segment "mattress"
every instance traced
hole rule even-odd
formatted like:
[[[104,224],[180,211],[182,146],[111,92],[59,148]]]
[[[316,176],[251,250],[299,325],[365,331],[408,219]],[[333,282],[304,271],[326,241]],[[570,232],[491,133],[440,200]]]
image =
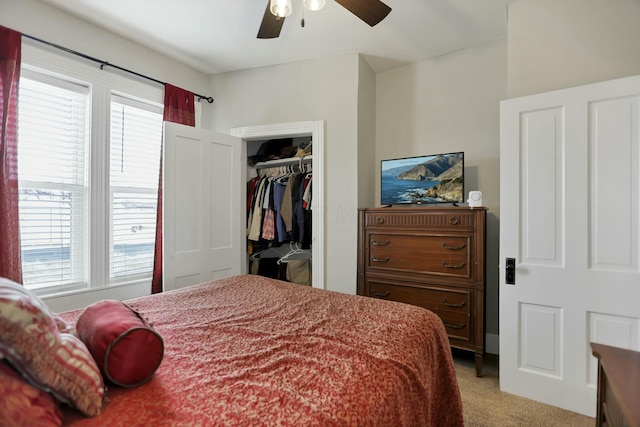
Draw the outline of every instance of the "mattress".
[[[218,426],[463,426],[462,406],[448,339],[442,322],[434,313],[416,306],[312,288],[254,275],[241,275],[126,301],[129,305],[143,315],[163,337],[165,348],[162,363],[151,380],[140,387],[130,389],[108,384],[107,399],[101,415],[88,419],[71,408],[64,408],[64,424],[76,426]],[[61,313],[66,320],[74,323],[82,310]]]

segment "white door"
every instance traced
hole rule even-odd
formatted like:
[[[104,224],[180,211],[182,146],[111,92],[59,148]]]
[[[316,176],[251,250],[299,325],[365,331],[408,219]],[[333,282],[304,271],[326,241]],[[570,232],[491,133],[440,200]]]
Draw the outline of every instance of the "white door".
[[[239,138],[174,123],[164,123],[164,212],[163,225],[164,289],[169,290],[241,273],[243,253],[245,211],[243,204],[245,180],[242,173],[243,158],[246,163],[246,149]]]
[[[503,101],[501,105],[501,123],[500,330],[500,384],[501,390],[595,417],[596,361],[591,355],[590,341],[640,350],[640,230],[639,226],[640,154],[639,134],[640,112],[640,76]],[[515,284],[505,284],[506,258],[515,258]]]

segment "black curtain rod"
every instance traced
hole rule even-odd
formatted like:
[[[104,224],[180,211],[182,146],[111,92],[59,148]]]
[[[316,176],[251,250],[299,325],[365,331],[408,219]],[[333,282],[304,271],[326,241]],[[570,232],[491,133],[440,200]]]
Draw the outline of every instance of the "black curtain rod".
[[[106,66],[114,68],[124,72],[129,73],[165,86],[166,83],[148,76],[136,72],[110,63],[68,48],[25,34],[22,34],[22,36],[30,39],[67,52],[79,56],[88,60],[96,62],[100,64],[100,69],[104,69]],[[214,101],[213,97],[209,97],[192,92],[198,101],[205,100],[209,103],[213,103]]]

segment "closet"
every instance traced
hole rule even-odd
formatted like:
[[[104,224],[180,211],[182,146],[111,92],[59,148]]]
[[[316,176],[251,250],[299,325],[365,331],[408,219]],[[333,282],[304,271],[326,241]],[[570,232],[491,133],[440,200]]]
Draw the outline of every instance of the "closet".
[[[280,279],[308,286],[312,286],[312,210],[313,188],[312,157],[312,137],[274,138],[266,140],[248,141],[247,145],[246,228],[248,267],[249,273]]]
[[[254,167],[249,167],[247,158],[256,154],[260,144],[255,141],[286,137],[294,138],[294,144],[298,144],[298,138],[305,137],[313,142],[314,155],[311,163],[314,170],[312,209],[313,234],[311,248],[313,255],[312,287],[325,288],[324,255],[324,179],[324,120],[284,123],[233,128],[230,136],[204,129],[170,123],[165,123],[164,136],[165,154],[164,161],[164,229],[163,244],[164,258],[163,273],[165,290],[172,290],[214,279],[248,273],[249,256],[247,252],[246,217],[246,182],[257,173]]]

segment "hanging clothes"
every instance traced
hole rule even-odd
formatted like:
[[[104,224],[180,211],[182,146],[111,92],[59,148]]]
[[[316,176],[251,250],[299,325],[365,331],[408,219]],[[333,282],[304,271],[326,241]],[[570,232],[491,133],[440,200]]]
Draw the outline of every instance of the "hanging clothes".
[[[312,198],[311,174],[309,164],[297,170],[293,167],[262,169],[258,176],[247,181],[247,237],[249,241],[259,243],[258,247],[263,248],[265,242],[279,244],[290,241],[300,242],[304,247],[310,247],[311,239],[311,216],[310,209]]]
[[[279,179],[275,179],[273,185],[273,193],[276,231],[277,241],[281,243],[285,241],[291,240],[291,234],[287,231],[282,212],[282,205],[285,193],[287,178],[284,183]]]
[[[258,184],[257,192],[253,203],[252,204],[252,214],[250,220],[248,231],[248,240],[258,241],[260,237],[260,232],[262,225],[262,204],[265,188],[266,182],[267,182],[266,178],[262,178]]]
[[[286,180],[285,189],[281,207],[281,216],[285,225],[285,229],[287,233],[291,233],[293,230],[293,214],[292,191],[293,177],[287,177]]]

